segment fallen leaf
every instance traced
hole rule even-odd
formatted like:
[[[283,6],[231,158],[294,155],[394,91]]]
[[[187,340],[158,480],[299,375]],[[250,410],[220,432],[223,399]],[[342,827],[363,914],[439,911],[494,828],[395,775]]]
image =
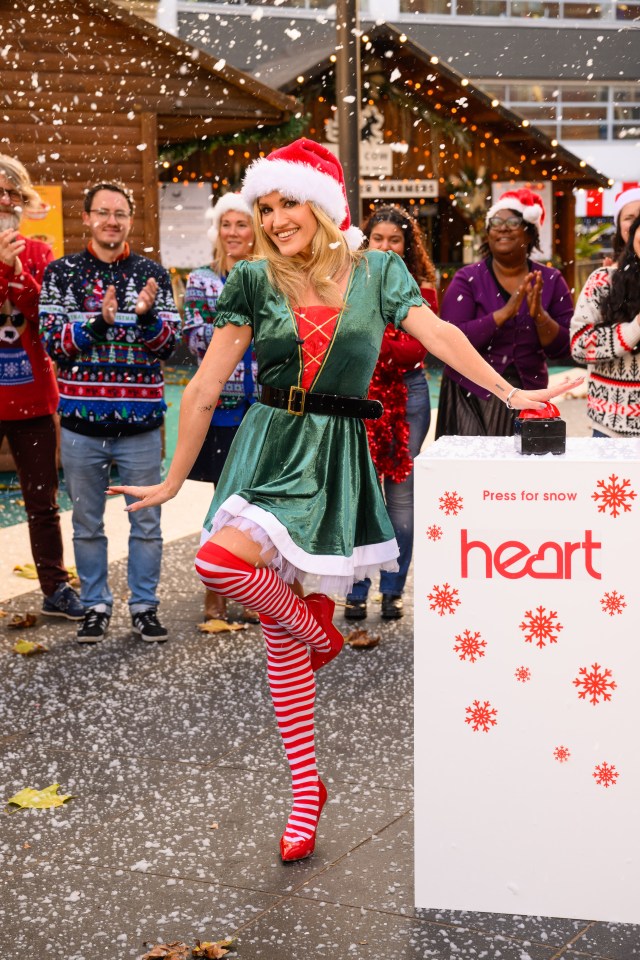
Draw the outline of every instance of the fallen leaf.
[[[60,784],[55,783],[41,790],[37,790],[32,788],[26,788],[21,791],[6,801],[7,805],[14,805],[23,808],[44,809],[61,806],[74,795],[61,795],[57,793]]]
[[[224,632],[230,632],[247,629],[247,624],[237,623],[231,623],[217,619],[211,619],[198,625],[198,628],[201,632],[214,634]]]
[[[355,648],[359,648],[363,649],[375,647],[380,643],[380,636],[370,634],[366,629],[362,628],[353,630],[344,637],[346,643]]]
[[[4,618],[4,617],[8,616],[8,612],[3,609],[0,609],[0,618]]]
[[[19,640],[14,645],[12,649],[13,652],[25,656],[49,652],[48,648],[44,644],[37,642],[25,640]]]
[[[24,629],[32,627],[36,624],[38,615],[28,612],[23,615],[19,614],[14,615],[8,625],[8,629]]]
[[[219,826],[218,822],[214,822],[210,825],[210,829],[215,830],[216,830],[220,827]]]
[[[33,563],[27,563],[22,565],[18,564],[14,566],[13,571],[16,575],[29,579],[36,580],[38,576],[36,568]]]
[[[190,948],[185,942],[173,941],[175,942],[154,945],[150,951],[144,954],[141,960],[156,960],[156,958],[166,958],[166,960],[188,960]],[[144,946],[151,946],[147,942]]]
[[[227,955],[230,951],[236,949],[233,947],[234,939],[228,939],[215,942],[204,942],[196,941],[196,945],[192,951],[192,958],[204,958],[204,960],[217,960]]]

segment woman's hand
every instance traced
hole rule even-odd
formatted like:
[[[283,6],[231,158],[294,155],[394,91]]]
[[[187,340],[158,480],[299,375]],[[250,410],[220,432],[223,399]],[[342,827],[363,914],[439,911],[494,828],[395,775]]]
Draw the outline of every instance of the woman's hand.
[[[531,317],[535,322],[539,322],[543,319],[542,294],[543,279],[541,271],[537,271],[530,275],[531,281],[526,284],[526,294],[528,310]]]
[[[138,502],[127,505],[125,509],[129,512],[135,512],[145,508],[159,506],[177,495],[178,490],[171,487],[166,480],[159,484],[150,486],[112,486],[107,489],[107,494],[112,495],[123,494],[127,496],[136,498]]]
[[[510,401],[511,408],[515,410],[532,409],[542,409],[548,401],[571,390],[576,386],[582,383],[586,379],[582,376],[577,378],[571,379],[568,377],[561,383],[555,387],[537,390],[525,390],[519,388],[511,394]]]
[[[495,324],[500,327],[517,314],[523,301],[525,296],[529,297],[529,290],[534,281],[534,273],[528,273],[519,287],[510,297],[503,307],[495,311],[493,315]]]

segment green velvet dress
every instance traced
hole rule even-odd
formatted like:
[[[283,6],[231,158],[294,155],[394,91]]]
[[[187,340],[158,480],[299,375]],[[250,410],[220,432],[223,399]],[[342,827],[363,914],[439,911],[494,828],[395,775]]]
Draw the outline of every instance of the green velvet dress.
[[[347,592],[355,580],[376,574],[381,569],[396,569],[397,545],[370,455],[364,423],[358,419],[307,413],[297,416],[256,402],[246,414],[232,445],[205,522],[205,538],[230,522],[275,554],[271,564],[288,582],[316,574],[321,589],[327,592]],[[323,362],[310,389],[316,393],[366,397],[386,323],[401,324],[411,306],[423,304],[419,288],[397,254],[367,251],[352,271],[344,304]],[[217,305],[215,325],[252,325],[260,383],[287,389],[301,384],[303,360],[295,317],[285,297],[270,285],[265,260],[238,262],[231,271]]]

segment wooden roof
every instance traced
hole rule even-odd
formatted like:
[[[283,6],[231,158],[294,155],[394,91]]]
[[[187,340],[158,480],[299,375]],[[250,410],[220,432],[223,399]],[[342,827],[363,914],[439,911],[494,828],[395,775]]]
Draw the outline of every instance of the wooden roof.
[[[114,120],[114,114],[125,111],[150,112],[160,117],[160,141],[164,142],[235,131],[257,123],[277,124],[288,118],[297,106],[292,99],[242,72],[133,15],[109,0],[8,0],[11,15],[0,29],[0,38],[5,47],[1,71],[4,92],[0,99],[13,110],[32,99],[33,109],[42,114],[49,110],[93,113],[93,119]]]
[[[474,141],[490,135],[490,140],[512,155],[514,168],[519,171],[515,178],[521,180],[551,179],[570,186],[593,188],[609,186],[609,181],[606,177],[557,142],[552,140],[527,120],[502,105],[457,71],[444,63],[390,24],[383,23],[366,32],[361,49],[363,82],[375,71],[383,72],[388,82],[397,71],[396,85],[404,84],[414,98],[419,98],[431,109],[437,109],[438,118],[459,125]],[[287,92],[302,94],[306,83],[334,71],[335,65],[328,56],[301,72],[305,79],[301,85],[293,75],[282,87]]]

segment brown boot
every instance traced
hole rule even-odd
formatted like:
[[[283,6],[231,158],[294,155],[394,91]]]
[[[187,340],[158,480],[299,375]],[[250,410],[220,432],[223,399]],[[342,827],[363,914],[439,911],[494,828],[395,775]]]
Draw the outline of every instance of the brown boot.
[[[210,590],[206,590],[205,597],[204,615],[205,621],[213,619],[226,620],[226,601],[225,597]]]
[[[256,624],[260,622],[259,616],[258,612],[249,608],[245,606],[243,609],[242,616],[239,618],[241,622],[252,624]]]

